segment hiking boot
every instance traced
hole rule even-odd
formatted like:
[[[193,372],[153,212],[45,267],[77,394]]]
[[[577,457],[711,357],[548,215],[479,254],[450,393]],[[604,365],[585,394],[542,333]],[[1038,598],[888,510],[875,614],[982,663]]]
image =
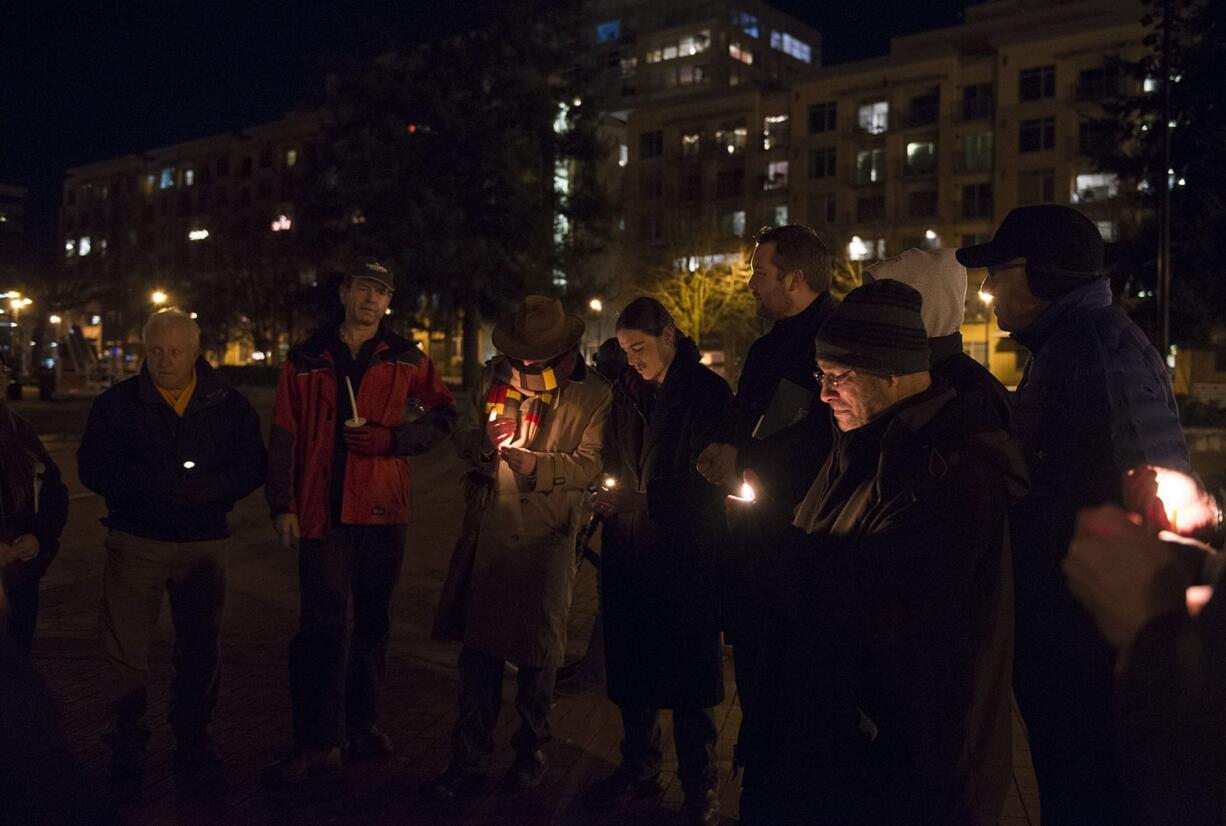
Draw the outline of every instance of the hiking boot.
[[[393,742],[389,736],[375,726],[370,726],[353,731],[350,735],[347,753],[347,759],[354,762],[382,757],[392,754],[394,750]]]
[[[519,790],[533,788],[540,785],[548,768],[548,760],[542,751],[536,750],[532,752],[519,754],[506,775],[505,784],[508,788]]]
[[[611,809],[637,799],[659,795],[662,791],[658,773],[642,780],[624,767],[618,767],[612,774],[590,786],[582,796],[581,802],[584,809],[595,811]]]
[[[484,794],[489,778],[483,774],[469,771],[450,765],[440,776],[422,785],[422,794],[435,800],[450,801],[460,798],[474,798]]]
[[[311,779],[333,775],[343,767],[340,747],[328,747],[326,748],[296,748],[289,756],[268,766],[264,771],[262,780],[265,786],[278,786],[298,784]]]

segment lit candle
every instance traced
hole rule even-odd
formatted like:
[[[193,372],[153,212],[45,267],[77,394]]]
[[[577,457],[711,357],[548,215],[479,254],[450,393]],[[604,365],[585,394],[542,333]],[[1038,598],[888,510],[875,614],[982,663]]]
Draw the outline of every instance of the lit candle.
[[[350,378],[346,375],[346,383],[351,404],[352,417],[345,422],[346,427],[355,428],[365,426],[366,420],[358,415],[358,412],[354,390]]]

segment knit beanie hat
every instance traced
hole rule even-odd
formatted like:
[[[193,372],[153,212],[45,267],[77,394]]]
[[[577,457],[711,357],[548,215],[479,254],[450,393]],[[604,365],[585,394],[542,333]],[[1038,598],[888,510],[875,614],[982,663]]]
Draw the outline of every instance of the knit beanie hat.
[[[896,256],[878,262],[863,270],[863,283],[890,279],[909,285],[919,292],[923,299],[921,313],[928,338],[944,337],[959,332],[963,321],[967,288],[967,273],[965,268],[957,262],[954,249],[941,249],[927,250],[911,248]]]
[[[921,315],[922,297],[914,288],[895,280],[883,280],[864,284],[850,293],[821,326],[815,339],[816,358],[883,375],[902,375],[928,371],[930,356],[926,332]]]

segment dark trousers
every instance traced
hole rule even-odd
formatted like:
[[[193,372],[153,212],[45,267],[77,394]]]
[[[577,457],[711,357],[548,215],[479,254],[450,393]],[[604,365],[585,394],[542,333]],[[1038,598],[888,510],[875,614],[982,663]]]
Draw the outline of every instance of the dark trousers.
[[[36,626],[39,602],[39,578],[12,581],[6,578],[2,583],[7,601],[7,616],[3,618],[6,635],[25,656],[30,656]]]
[[[343,745],[345,730],[363,730],[372,727],[377,719],[378,696],[390,637],[392,600],[402,567],[407,533],[405,525],[375,526],[340,525],[318,540],[299,541],[300,630],[290,644],[289,665],[295,743],[298,748],[328,748]],[[346,619],[350,593],[353,599],[353,625],[346,658]]]
[[[459,654],[458,667],[461,684],[459,718],[453,731],[452,765],[470,772],[488,774],[494,744],[492,736],[501,707],[505,660],[464,646]],[[515,705],[521,723],[511,742],[519,755],[529,755],[550,740],[548,714],[553,699],[556,669],[552,667],[538,668],[520,664],[518,668],[517,690]]]
[[[687,796],[699,796],[717,783],[717,769],[715,761],[716,727],[713,708],[691,708],[672,710],[675,746],[678,760],[678,775]],[[658,710],[619,706],[623,720],[624,738],[621,745],[623,766],[642,781],[655,776],[660,772],[661,752],[661,735]]]
[[[230,539],[174,543],[149,539],[111,529],[106,538],[107,557],[103,575],[103,596],[100,620],[103,650],[110,667],[116,715],[115,747],[127,744],[142,745],[149,733],[143,722],[147,701],[148,652],[165,591],[169,593],[174,630],[172,698],[170,721],[178,742],[187,743],[204,737],[219,695],[221,667],[219,642],[226,589],[225,568]]]

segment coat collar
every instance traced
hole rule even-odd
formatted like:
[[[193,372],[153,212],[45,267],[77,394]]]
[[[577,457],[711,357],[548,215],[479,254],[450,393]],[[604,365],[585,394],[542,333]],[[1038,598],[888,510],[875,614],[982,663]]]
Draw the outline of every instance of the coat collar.
[[[928,339],[930,354],[930,364],[934,368],[963,352],[963,340],[960,331],[952,334]]]
[[[294,357],[307,361],[314,368],[332,367],[332,357],[329,349],[339,338],[339,325],[333,324],[321,328],[295,347]],[[381,322],[375,336],[377,342],[372,358],[372,363],[377,360],[395,361],[402,355],[416,348],[416,344],[392,331]]]
[[[227,391],[216,372],[202,356],[198,356],[194,366],[197,378],[195,391],[184,415],[189,415],[198,410],[213,406],[225,398]],[[142,363],[137,379],[138,387],[138,399],[143,403],[161,405],[166,404],[150,375],[146,364]]]
[[[1063,319],[1076,309],[1095,309],[1110,306],[1113,300],[1109,279],[1101,278],[1074,289],[1061,296],[1027,329],[1012,333],[1011,337],[1033,352],[1037,352],[1055,333],[1062,325]]]

